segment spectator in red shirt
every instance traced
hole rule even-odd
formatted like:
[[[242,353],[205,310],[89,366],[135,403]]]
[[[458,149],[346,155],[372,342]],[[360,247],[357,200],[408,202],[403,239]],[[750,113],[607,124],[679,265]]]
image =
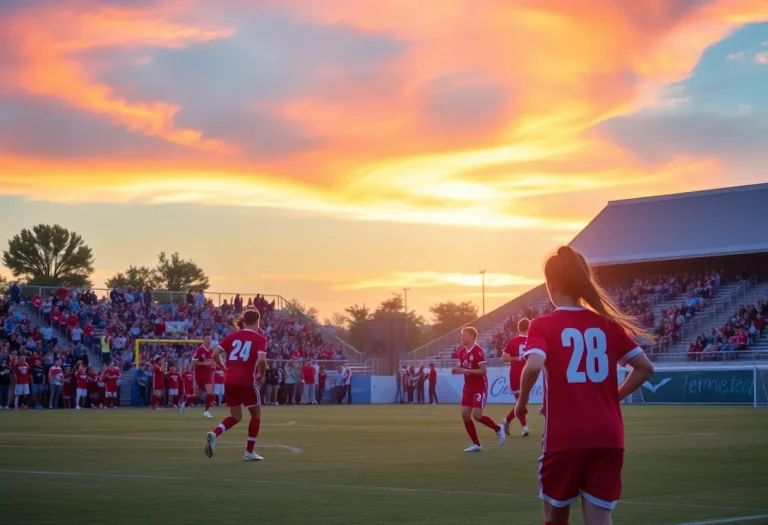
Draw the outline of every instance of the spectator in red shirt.
[[[431,405],[435,405],[439,403],[436,393],[437,376],[437,372],[435,368],[434,363],[429,363],[429,369],[427,378],[429,386],[429,402]]]
[[[316,370],[310,361],[306,361],[301,370],[302,381],[303,385],[302,400],[302,404],[317,404],[315,389],[315,378]]]

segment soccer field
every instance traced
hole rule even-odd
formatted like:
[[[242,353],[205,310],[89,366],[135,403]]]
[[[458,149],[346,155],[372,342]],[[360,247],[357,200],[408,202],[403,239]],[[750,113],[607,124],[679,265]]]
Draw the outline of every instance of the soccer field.
[[[516,424],[506,445],[500,449],[491,430],[479,428],[485,451],[473,455],[461,452],[469,443],[459,418],[459,407],[454,406],[359,406],[265,407],[258,450],[266,459],[263,463],[243,463],[242,456],[247,425],[242,424],[220,438],[213,460],[203,454],[205,434],[224,416],[224,409],[214,409],[215,420],[203,420],[200,409],[192,409],[182,418],[176,410],[151,411],[143,409],[68,411],[38,411],[0,414],[0,485],[2,523],[150,524],[251,522],[285,524],[439,523],[444,524],[541,524],[536,473],[543,419],[531,416],[531,438],[518,438]],[[698,522],[733,523],[732,518],[754,517],[744,523],[768,523],[768,411],[747,407],[662,407],[624,407],[627,441],[623,500],[615,514],[615,522],[647,525]],[[498,421],[507,407],[492,406],[486,411]],[[582,523],[580,516],[574,515],[571,523]]]

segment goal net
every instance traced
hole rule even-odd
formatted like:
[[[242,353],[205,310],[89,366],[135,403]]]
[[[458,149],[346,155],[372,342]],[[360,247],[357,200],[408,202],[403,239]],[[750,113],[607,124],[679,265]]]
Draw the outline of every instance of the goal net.
[[[756,407],[768,407],[768,362],[764,365],[751,365],[711,366],[704,364],[697,364],[677,366],[657,366],[653,375],[635,392],[623,401],[628,404],[690,404],[713,405],[752,405]],[[620,382],[625,377],[627,370],[620,370],[619,374]]]
[[[163,357],[170,364],[176,365],[179,371],[183,371],[191,362],[194,351],[204,342],[200,340],[175,339],[137,339],[135,342],[135,363],[137,367],[143,362],[150,364],[158,357]]]

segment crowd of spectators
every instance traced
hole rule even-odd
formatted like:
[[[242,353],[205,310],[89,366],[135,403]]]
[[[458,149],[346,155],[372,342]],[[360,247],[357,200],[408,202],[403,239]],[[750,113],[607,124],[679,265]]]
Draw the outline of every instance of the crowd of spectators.
[[[738,358],[739,352],[747,350],[761,338],[765,336],[766,326],[766,319],[768,315],[768,299],[762,299],[751,305],[742,305],[718,328],[712,328],[709,334],[703,334],[690,344],[688,350],[688,358],[695,361],[718,360],[730,360]]]
[[[161,304],[153,300],[153,291],[149,289],[117,288],[110,291],[109,296],[99,299],[92,290],[67,289],[63,287],[43,297],[36,295],[32,298],[32,305],[44,321],[73,343],[74,348],[89,347],[102,352],[107,362],[114,358],[125,370],[135,365],[134,341],[138,339],[201,339],[204,333],[211,333],[215,343],[233,330],[236,317],[243,309],[257,308],[262,316],[262,327],[269,340],[268,358],[335,360],[343,360],[345,356],[341,346],[326,343],[314,326],[296,320],[275,310],[275,303],[268,301],[260,294],[246,302],[238,294],[231,303],[226,300],[218,307],[200,290],[189,291],[183,301],[175,302],[170,299]],[[141,350],[142,361],[161,355],[169,359],[189,360],[194,349],[193,345],[151,345]]]

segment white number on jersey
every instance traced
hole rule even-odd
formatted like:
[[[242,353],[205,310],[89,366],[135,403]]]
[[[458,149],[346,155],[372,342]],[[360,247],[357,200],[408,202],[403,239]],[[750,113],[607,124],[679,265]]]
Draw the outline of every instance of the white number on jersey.
[[[519,355],[517,356],[522,358],[523,356],[526,345],[525,342],[524,344],[520,344],[518,350]]]
[[[566,328],[561,335],[563,348],[572,347],[573,351],[567,371],[567,382],[572,383],[584,383],[588,381],[595,383],[601,383],[608,377],[609,365],[607,353],[607,341],[605,333],[600,328],[589,328],[583,333],[573,328]],[[585,372],[578,371],[583,360],[585,345],[587,351]]]
[[[244,344],[241,340],[236,340],[232,342],[234,348],[231,352],[228,359],[234,361],[240,359],[243,361],[247,361],[250,355],[252,343],[253,342],[249,341]]]

